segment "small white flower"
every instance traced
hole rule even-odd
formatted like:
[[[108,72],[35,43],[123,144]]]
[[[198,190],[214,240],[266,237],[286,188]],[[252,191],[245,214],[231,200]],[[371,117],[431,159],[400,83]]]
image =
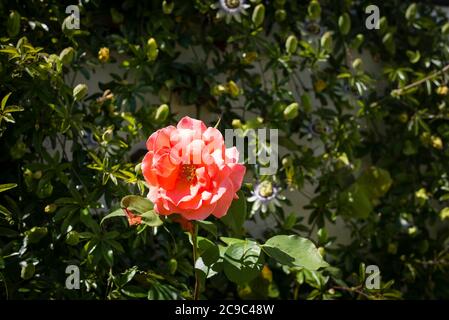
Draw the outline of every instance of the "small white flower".
[[[225,17],[227,23],[229,23],[232,18],[241,23],[241,14],[245,15],[248,13],[244,10],[249,9],[250,5],[245,3],[245,0],[220,0],[215,4],[211,6],[215,9],[218,9],[217,16],[218,19]]]

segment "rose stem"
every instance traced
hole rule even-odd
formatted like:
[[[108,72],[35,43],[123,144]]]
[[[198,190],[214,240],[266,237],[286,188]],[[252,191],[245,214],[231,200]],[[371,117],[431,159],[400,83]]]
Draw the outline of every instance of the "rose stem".
[[[198,257],[197,246],[198,225],[195,223],[193,223],[192,239],[193,255],[193,269],[195,277],[194,296],[194,300],[199,300],[200,287],[200,283],[198,275],[195,268],[196,261]]]

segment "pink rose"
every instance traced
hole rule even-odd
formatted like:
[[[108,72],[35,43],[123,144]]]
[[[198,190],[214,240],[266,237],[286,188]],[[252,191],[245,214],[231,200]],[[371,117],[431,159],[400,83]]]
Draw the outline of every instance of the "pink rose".
[[[236,192],[240,189],[246,169],[244,165],[238,163],[239,153],[235,147],[226,149],[222,134],[216,129],[211,127],[207,128],[203,122],[189,117],[184,117],[178,122],[177,127],[171,126],[158,130],[149,137],[146,144],[148,151],[142,162],[142,171],[149,188],[148,198],[154,203],[154,208],[157,213],[162,215],[179,214],[188,220],[203,220],[212,214],[219,218],[225,216],[233,200],[237,197]]]

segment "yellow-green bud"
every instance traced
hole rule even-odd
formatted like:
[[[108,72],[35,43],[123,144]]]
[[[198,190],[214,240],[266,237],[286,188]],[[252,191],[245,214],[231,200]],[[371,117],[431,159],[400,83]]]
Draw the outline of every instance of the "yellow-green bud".
[[[43,171],[39,170],[35,172],[34,172],[32,176],[34,179],[38,180],[42,178],[42,172]]]
[[[316,0],[312,0],[309,5],[308,8],[308,13],[309,17],[313,20],[317,20],[320,18],[321,14],[321,7],[318,1]]]
[[[78,84],[73,90],[73,96],[75,101],[80,101],[84,99],[88,92],[88,88],[86,84]]]
[[[357,34],[357,35],[353,40],[351,43],[351,47],[355,50],[358,50],[363,42],[365,38],[363,34]]]
[[[226,86],[219,84],[220,85],[215,85],[212,89],[212,95],[216,96],[220,96],[225,93],[229,91],[228,90]]]
[[[413,4],[410,4],[406,11],[405,16],[408,21],[412,20],[416,17],[417,11],[417,7],[416,3],[411,3]]]
[[[21,263],[21,278],[25,280],[31,279],[34,275],[35,271],[35,267],[33,263],[30,263],[25,262]]]
[[[338,22],[339,29],[341,33],[341,34],[346,35],[350,32],[351,28],[351,19],[349,14],[347,13],[345,13],[339,17]]]
[[[14,37],[19,33],[20,29],[20,22],[21,18],[20,14],[16,11],[11,11],[8,17],[7,22],[7,30],[8,34],[10,37]]]
[[[162,4],[163,12],[163,13],[167,15],[171,14],[174,8],[174,0],[169,0],[171,1],[164,0]]]
[[[242,54],[242,62],[245,64],[250,64],[255,61],[258,57],[258,56],[257,52],[251,51],[253,52],[246,52]]]
[[[445,23],[442,27],[442,29],[441,29],[443,34],[445,35],[449,34],[449,22]]]
[[[242,123],[240,119],[233,119],[232,122],[232,127],[237,129],[238,128],[242,128]]]
[[[68,233],[67,233],[65,241],[67,245],[74,246],[78,244],[80,239],[79,238],[79,233],[73,230]]]
[[[297,36],[291,35],[287,38],[285,45],[285,46],[287,53],[292,54],[296,53],[298,44],[298,41],[296,37]]]
[[[287,14],[285,10],[283,9],[279,9],[275,11],[275,20],[278,22],[286,21],[285,20],[287,16]]]
[[[164,122],[167,118],[170,112],[169,107],[167,104],[162,104],[157,108],[155,116],[155,120],[158,122]]]
[[[332,32],[330,31],[328,31],[324,33],[320,40],[321,47],[327,51],[330,52],[333,50],[333,45]]]
[[[176,259],[173,258],[169,260],[169,272],[171,275],[175,274],[176,270],[177,270],[178,264]]]
[[[67,66],[68,65],[70,65],[73,60],[74,54],[74,50],[72,47],[68,47],[64,49],[63,49],[60,54],[59,57],[62,63]]]
[[[44,212],[47,213],[52,213],[56,211],[57,207],[57,205],[53,203],[51,204],[46,205],[45,209],[44,207]]]
[[[150,38],[147,43],[147,56],[150,61],[152,61],[156,60],[157,57],[159,52],[158,46],[156,41],[154,38]]]
[[[352,67],[356,70],[360,70],[363,64],[363,62],[361,58],[358,58],[354,60],[352,64]]]
[[[284,109],[283,114],[285,120],[291,120],[297,117],[299,113],[299,104],[295,102],[296,103],[292,103],[289,105]]]
[[[234,81],[230,80],[227,84],[227,88],[229,93],[232,97],[238,97],[240,93],[240,89],[236,83]]]
[[[252,21],[255,26],[258,27],[263,23],[265,16],[265,6],[262,4],[258,4],[255,8],[252,15]]]
[[[399,116],[399,121],[402,123],[407,123],[409,118],[408,119],[408,114],[406,113],[401,113]]]

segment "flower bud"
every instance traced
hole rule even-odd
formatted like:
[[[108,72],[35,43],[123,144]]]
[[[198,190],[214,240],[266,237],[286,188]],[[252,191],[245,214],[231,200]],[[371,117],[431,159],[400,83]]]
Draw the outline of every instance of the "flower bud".
[[[78,84],[73,90],[73,96],[75,101],[80,101],[84,99],[88,92],[88,88],[86,84]]]
[[[285,20],[287,16],[286,11],[283,9],[279,9],[275,11],[275,19],[278,23],[279,22],[285,21]]]
[[[287,38],[285,45],[285,46],[287,53],[292,54],[296,53],[298,44],[298,41],[296,37],[297,36],[291,35]]]
[[[291,103],[291,104],[287,106],[283,112],[284,119],[287,120],[291,120],[297,117],[299,112],[299,104],[295,102],[296,103]]]
[[[44,207],[44,212],[47,213],[52,213],[56,211],[57,207],[57,205],[53,203],[51,204],[46,205],[45,209]]]
[[[321,47],[325,50],[329,52],[331,52],[333,49],[333,45],[332,32],[330,31],[324,33],[320,40]]]
[[[35,179],[37,180],[41,179],[42,175],[42,171],[38,170],[39,171],[34,172],[32,176],[34,180]]]
[[[154,38],[150,38],[147,43],[147,56],[150,61],[152,61],[156,60],[157,57],[159,52],[158,46],[156,41]]]
[[[321,14],[321,7],[318,1],[316,0],[312,0],[309,5],[308,8],[308,13],[309,17],[313,20],[317,20],[320,18]]]
[[[363,62],[361,58],[358,58],[354,60],[352,64],[353,69],[358,70],[360,70],[363,64]]]
[[[416,17],[417,11],[417,4],[415,3],[411,3],[413,4],[410,4],[406,11],[405,16],[408,21],[412,20]]]
[[[257,52],[251,51],[253,52],[247,52],[243,53],[242,58],[242,62],[245,64],[250,64],[255,61],[258,57],[258,56]]]
[[[236,83],[234,81],[230,80],[227,84],[227,88],[230,95],[235,98],[236,97],[238,97],[240,93],[240,89]]]
[[[224,86],[224,85],[218,84],[220,85],[215,85],[212,89],[211,93],[215,96],[220,96],[228,91],[227,87]]]
[[[167,15],[171,14],[174,8],[174,0],[169,0],[171,1],[164,0],[162,4],[163,12],[163,13]]]
[[[155,116],[155,120],[158,122],[164,122],[167,118],[170,112],[169,107],[167,104],[162,104],[157,108]]]
[[[238,128],[242,128],[242,123],[240,119],[233,119],[232,122],[232,127],[238,129]]]
[[[401,113],[398,118],[401,123],[407,123],[409,118],[408,119],[408,114],[404,112],[405,113]]]
[[[14,37],[19,33],[20,29],[20,22],[21,18],[20,14],[17,11],[13,10],[15,11],[11,11],[8,17],[7,22],[7,30],[8,34],[10,37]]]
[[[23,262],[21,264],[21,278],[25,280],[31,279],[34,275],[35,271],[35,267],[33,263]]]
[[[78,244],[80,239],[79,238],[79,233],[73,230],[68,233],[67,233],[65,241],[67,245],[74,246]]]
[[[74,56],[74,50],[72,47],[68,47],[64,49],[60,52],[59,58],[64,65],[70,65],[73,60]]]
[[[263,23],[265,16],[265,6],[262,4],[258,4],[255,8],[252,15],[252,21],[255,26],[255,27],[259,27]]]
[[[346,35],[350,32],[351,28],[351,19],[349,14],[347,13],[345,13],[339,17],[338,22],[339,29],[342,35]]]
[[[449,34],[449,22],[448,22],[444,24],[441,29],[442,33],[445,35]]]
[[[363,34],[357,34],[357,35],[353,40],[351,43],[351,48],[355,49],[353,50],[358,50],[363,42],[365,38]]]
[[[175,274],[176,270],[177,270],[178,264],[176,259],[173,258],[169,260],[169,272],[171,275]]]

